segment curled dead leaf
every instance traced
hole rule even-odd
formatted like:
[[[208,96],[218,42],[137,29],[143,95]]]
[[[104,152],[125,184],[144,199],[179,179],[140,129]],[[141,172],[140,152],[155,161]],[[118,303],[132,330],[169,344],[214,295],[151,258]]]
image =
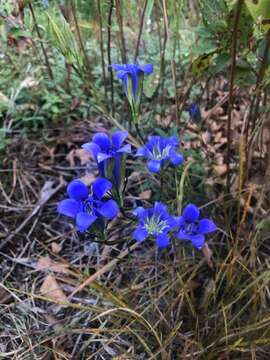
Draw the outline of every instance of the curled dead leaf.
[[[148,200],[150,199],[152,195],[152,191],[150,190],[146,190],[142,192],[139,194],[140,199],[144,200]]]
[[[52,250],[53,253],[55,254],[59,254],[61,252],[62,248],[63,247],[59,244],[55,242],[52,242],[51,246]]]
[[[213,167],[214,171],[218,176],[222,176],[226,174],[227,170],[227,168],[226,164],[222,164],[218,165],[214,165]]]
[[[42,271],[47,270],[49,270],[57,273],[68,274],[68,265],[55,262],[50,257],[46,256],[47,257],[41,257],[38,261],[36,265],[36,270]]]
[[[67,302],[68,300],[66,296],[58,283],[53,275],[47,275],[40,289],[40,293],[44,296],[53,300],[57,302]]]

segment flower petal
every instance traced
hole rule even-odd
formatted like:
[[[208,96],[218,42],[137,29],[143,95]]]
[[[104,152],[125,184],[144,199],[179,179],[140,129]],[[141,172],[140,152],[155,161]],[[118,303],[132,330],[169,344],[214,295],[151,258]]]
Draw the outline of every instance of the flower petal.
[[[57,210],[60,214],[73,218],[75,218],[80,208],[80,203],[77,201],[73,199],[64,199],[66,200],[62,200],[59,204]]]
[[[200,211],[196,205],[192,204],[188,204],[184,209],[182,215],[186,221],[190,222],[194,222],[194,221],[198,220],[200,212]]]
[[[167,247],[170,243],[170,242],[169,238],[167,234],[161,233],[163,234],[159,234],[156,238],[156,243],[159,248],[163,248]]]
[[[170,229],[170,230],[177,227],[179,223],[179,218],[172,216],[170,216],[167,220],[168,225]]]
[[[125,65],[117,64],[113,64],[108,67],[110,68],[111,66],[114,70],[118,71],[122,71],[124,70],[125,72],[126,68]]]
[[[129,153],[130,155],[131,151],[131,145],[129,144],[127,144],[125,145],[118,150],[117,149],[117,153]]]
[[[79,212],[76,217],[76,225],[79,231],[82,232],[86,231],[92,224],[97,218],[95,215],[91,215],[84,212]]]
[[[199,227],[198,232],[201,234],[203,234],[215,231],[217,228],[214,222],[209,219],[203,219],[199,221]]]
[[[201,249],[204,244],[205,240],[205,236],[201,234],[193,235],[188,235],[184,232],[180,230],[177,235],[178,238],[184,240],[190,240],[195,248],[200,249]]]
[[[102,198],[112,187],[112,183],[108,180],[104,178],[98,178],[93,182],[92,187],[93,194],[99,199],[103,199]]]
[[[162,215],[162,214],[167,212],[167,206],[161,202],[155,202],[154,207],[154,212],[157,214]]]
[[[171,136],[168,140],[169,144],[173,146],[177,146],[178,148],[179,144],[179,141],[177,137],[175,136]]]
[[[138,217],[140,217],[147,211],[142,207],[137,207],[133,212],[134,215]]]
[[[170,159],[174,166],[175,166],[179,165],[183,163],[184,159],[183,155],[175,152],[175,151],[171,150],[169,155]]]
[[[205,236],[200,234],[198,235],[196,235],[190,236],[190,239],[194,247],[200,250],[203,246],[205,242]]]
[[[107,134],[101,132],[94,135],[92,141],[98,145],[101,149],[102,152],[108,152],[111,146],[111,142]]]
[[[107,159],[112,157],[112,155],[101,152],[99,154],[98,152],[97,158],[97,162],[100,163]]]
[[[116,131],[116,132],[112,134],[112,143],[116,150],[119,150],[123,142],[124,142],[128,135],[128,132],[126,131]]]
[[[157,160],[152,160],[148,162],[147,165],[148,168],[151,172],[156,173],[160,170],[161,166],[161,161]]]
[[[180,217],[176,217],[177,225],[179,227],[181,227],[185,222],[185,220],[183,216],[178,216]]]
[[[140,227],[138,227],[133,233],[133,235],[135,239],[136,240],[140,242],[144,240],[145,240],[148,235],[148,233],[144,228]]]
[[[145,147],[142,147],[138,148],[138,149],[135,155],[136,156],[148,157],[149,152],[148,149],[145,148]]]
[[[143,69],[144,73],[148,75],[152,73],[154,69],[153,66],[153,64],[149,64],[151,63],[147,64],[143,67]]]
[[[99,145],[93,142],[88,142],[90,143],[86,143],[82,145],[82,148],[86,150],[96,161],[97,159],[98,153],[102,152],[101,151],[101,149]]]
[[[67,190],[68,194],[71,199],[76,199],[74,200],[80,201],[87,198],[89,196],[89,192],[87,187],[82,181],[78,180],[74,180],[68,185]]]
[[[97,209],[98,213],[99,213],[103,216],[109,219],[112,219],[118,215],[119,209],[117,203],[113,200],[109,200],[105,202],[101,207]]]

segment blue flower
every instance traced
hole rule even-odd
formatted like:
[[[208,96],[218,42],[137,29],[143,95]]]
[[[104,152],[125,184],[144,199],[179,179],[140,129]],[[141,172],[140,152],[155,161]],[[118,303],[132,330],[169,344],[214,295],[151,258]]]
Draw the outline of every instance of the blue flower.
[[[122,80],[123,87],[126,94],[128,98],[131,97],[133,101],[136,101],[139,93],[141,93],[141,89],[142,83],[141,79],[145,73],[147,76],[153,72],[153,64],[146,64],[145,66],[141,66],[137,64],[112,64],[111,67],[117,71],[117,77]]]
[[[105,194],[112,188],[112,184],[106,179],[102,178],[98,178],[93,183],[91,189],[91,195],[86,185],[81,180],[74,180],[68,185],[67,190],[69,198],[61,201],[58,206],[58,212],[63,215],[73,218],[79,231],[83,232],[89,229],[93,223],[97,221],[99,225],[104,226],[103,218],[112,219],[117,215],[119,210],[115,200],[102,200]]]
[[[125,154],[131,154],[131,145],[127,144],[123,146],[122,145],[129,133],[125,131],[118,131],[113,133],[111,139],[104,133],[99,133],[95,134],[91,142],[82,145],[82,147],[90,153],[97,163],[99,171],[101,177],[105,177],[112,181],[114,185],[119,186],[122,180],[123,174],[121,174],[121,169],[123,173],[124,171]]]
[[[188,108],[188,111],[190,116],[193,121],[200,121],[201,119],[201,113],[200,108],[196,103],[192,103]]]
[[[136,240],[140,242],[151,236],[156,239],[156,243],[159,248],[163,248],[169,245],[170,241],[169,239],[168,232],[177,226],[177,220],[169,215],[167,211],[167,207],[160,202],[155,202],[154,208],[145,209],[142,207],[138,207],[134,212],[138,219],[138,226],[133,235]]]
[[[213,221],[209,219],[205,218],[203,219],[199,219],[200,215],[200,211],[196,205],[192,204],[188,204],[184,209],[181,216],[178,219],[178,238],[185,240],[190,240],[195,248],[200,249],[202,248],[205,242],[205,234],[211,232],[215,231],[217,228]]]
[[[140,147],[137,151],[136,156],[144,157],[149,160],[147,166],[150,171],[155,173],[159,172],[162,167],[166,164],[170,162],[175,166],[179,165],[183,163],[184,159],[182,154],[177,153],[175,148],[179,147],[179,143],[178,139],[174,136],[167,138],[159,136],[150,136],[148,141],[144,147]]]

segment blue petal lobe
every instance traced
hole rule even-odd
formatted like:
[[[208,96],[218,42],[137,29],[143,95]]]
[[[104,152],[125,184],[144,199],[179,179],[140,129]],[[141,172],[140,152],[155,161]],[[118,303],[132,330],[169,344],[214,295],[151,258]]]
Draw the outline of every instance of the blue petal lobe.
[[[121,148],[118,150],[116,151],[119,153],[131,153],[131,145],[129,144],[124,145],[122,148]]]
[[[170,243],[170,242],[169,238],[167,234],[159,234],[156,239],[156,243],[159,248],[163,248],[167,247]]]
[[[127,76],[128,76],[126,71],[124,70],[121,71],[121,70],[117,72],[117,77],[122,80],[127,80]]]
[[[134,215],[139,217],[144,214],[146,210],[142,207],[137,207],[133,212]]]
[[[199,217],[200,211],[196,205],[192,204],[188,204],[184,209],[182,215],[186,221],[191,222],[192,222],[196,221]]]
[[[117,203],[113,200],[108,200],[99,208],[97,210],[101,215],[109,219],[113,219],[118,214],[119,210]]]
[[[189,237],[191,238],[190,239],[194,247],[200,250],[203,246],[205,241],[205,236],[203,235],[194,235]]]
[[[154,209],[155,213],[160,214],[162,214],[166,212],[167,210],[167,206],[164,204],[160,202],[155,202]]]
[[[174,166],[175,166],[179,165],[183,163],[184,159],[183,155],[179,154],[174,151],[171,151],[169,157],[170,155],[170,159]]]
[[[111,146],[111,142],[107,134],[103,133],[100,132],[100,133],[95,134],[92,140],[95,143],[101,148],[102,152],[108,152]]]
[[[67,190],[68,194],[71,199],[74,199],[80,201],[87,198],[89,194],[87,186],[81,181],[79,180],[74,180],[68,185]]]
[[[149,64],[151,63],[147,64],[143,67],[143,69],[144,73],[148,75],[152,73],[153,71],[153,64]]]
[[[59,203],[57,210],[60,214],[68,216],[72,218],[75,218],[80,208],[80,203],[77,201],[73,199],[65,199]]]
[[[97,158],[97,162],[100,163],[107,159],[112,157],[112,155],[101,152],[99,154],[98,152]]]
[[[109,190],[112,188],[112,183],[108,180],[104,178],[98,178],[93,182],[92,187],[93,193],[98,199],[102,199],[102,198],[107,192]]]
[[[198,232],[201,234],[203,234],[215,231],[217,228],[214,222],[208,219],[203,219],[199,221],[199,228]]]
[[[88,142],[90,143],[86,143],[82,145],[82,148],[89,152],[92,157],[96,160],[97,160],[97,156],[101,151],[101,150],[100,146],[93,142]]]
[[[135,155],[136,156],[138,156],[147,157],[148,153],[148,151],[145,147],[142,147],[138,148],[138,149]]]
[[[157,160],[152,160],[148,162],[147,165],[148,168],[151,172],[156,173],[160,170],[161,166],[161,161]]]
[[[183,224],[184,226],[185,220],[183,216],[178,216],[180,217],[176,217],[177,225],[179,227],[181,227]]]
[[[140,242],[144,240],[145,240],[148,235],[148,233],[144,228],[140,227],[138,227],[133,233],[133,235],[135,239],[136,240]]]
[[[122,71],[126,69],[124,65],[118,64],[113,64],[109,67],[111,67],[115,70],[118,71]]]
[[[124,142],[128,135],[128,132],[126,131],[118,131],[112,134],[112,143],[116,150],[119,150],[123,142]]]
[[[82,232],[86,231],[92,224],[97,218],[95,215],[91,215],[84,212],[79,212],[76,217],[76,225],[79,231]]]

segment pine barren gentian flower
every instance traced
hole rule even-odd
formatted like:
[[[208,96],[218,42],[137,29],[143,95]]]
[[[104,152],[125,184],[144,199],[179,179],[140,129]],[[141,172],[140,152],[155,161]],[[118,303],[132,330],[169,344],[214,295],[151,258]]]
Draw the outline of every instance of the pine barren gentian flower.
[[[111,199],[109,200],[102,200],[105,194],[112,188],[112,184],[106,179],[102,178],[98,178],[93,183],[91,187],[91,194],[86,186],[81,180],[74,180],[68,185],[67,190],[69,198],[61,201],[58,206],[58,212],[74,219],[77,227],[80,232],[87,231],[96,221],[100,227],[104,227],[104,222],[103,218],[112,219],[118,214],[119,209],[115,201]]]
[[[175,166],[182,164],[184,160],[183,155],[175,151],[178,146],[179,148],[179,143],[178,139],[174,136],[168,138],[159,136],[150,136],[148,141],[144,147],[140,147],[137,151],[136,156],[145,157],[148,161],[147,166],[150,171],[155,173],[159,172],[162,167],[170,162]]]
[[[81,146],[86,150],[87,150],[97,163],[99,171],[100,176],[108,178],[113,184],[114,188],[113,190],[117,190],[117,193],[121,193],[123,189],[125,177],[125,170],[126,156],[131,153],[131,144],[122,145],[129,133],[125,131],[117,131],[111,135],[111,140],[106,133],[99,133],[95,134],[91,142],[87,143]]]
[[[170,241],[169,239],[168,232],[174,228],[177,224],[177,220],[168,214],[167,208],[163,203],[159,202],[155,202],[154,208],[145,209],[142,207],[138,207],[134,212],[138,219],[138,226],[133,235],[136,240],[140,242],[144,240],[148,237],[154,237],[159,248],[163,248],[169,245]]]
[[[200,249],[202,248],[205,242],[205,234],[211,232],[215,231],[217,228],[213,221],[207,218],[199,219],[200,215],[200,210],[196,205],[192,204],[188,204],[184,209],[181,216],[178,219],[178,238],[184,240],[190,240],[195,248]]]
[[[145,66],[141,66],[138,64],[112,64],[111,67],[117,71],[117,76],[122,82],[125,93],[128,99],[129,103],[131,107],[133,119],[136,122],[138,118],[139,109],[141,97],[143,89],[143,83],[144,75],[150,75],[153,71],[153,64],[146,64]]]

